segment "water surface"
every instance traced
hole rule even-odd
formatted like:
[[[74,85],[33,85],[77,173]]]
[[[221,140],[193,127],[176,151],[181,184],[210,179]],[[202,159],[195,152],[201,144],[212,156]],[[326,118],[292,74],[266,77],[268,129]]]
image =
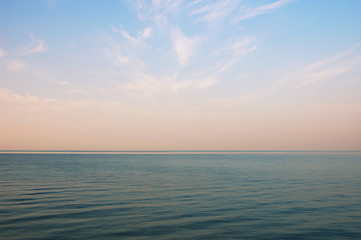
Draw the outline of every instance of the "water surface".
[[[147,153],[105,152],[89,153],[85,152],[39,153],[0,153],[0,239],[7,239],[361,239],[361,153],[323,152],[225,152],[221,153],[187,152],[157,152]]]

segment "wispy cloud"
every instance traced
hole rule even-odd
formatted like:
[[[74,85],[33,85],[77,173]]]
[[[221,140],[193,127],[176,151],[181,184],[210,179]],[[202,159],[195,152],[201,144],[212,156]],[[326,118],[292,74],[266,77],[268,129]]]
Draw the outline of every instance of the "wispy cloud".
[[[240,39],[233,41],[233,43],[226,47],[217,49],[212,53],[212,57],[219,59],[214,66],[206,66],[207,70],[206,69],[207,74],[213,75],[217,75],[228,70],[233,66],[243,57],[249,54],[257,49],[257,47],[254,43],[257,39],[253,37],[245,37]]]
[[[162,96],[186,90],[201,90],[213,86],[218,80],[214,77],[209,77],[193,79],[183,78],[175,74],[171,75],[162,75],[156,76],[151,74],[139,73],[134,73],[131,77],[131,81],[124,83],[115,83],[118,88],[122,94],[128,94],[138,98],[142,96],[145,97],[149,97]],[[110,89],[110,91],[114,91],[114,89]]]
[[[43,52],[48,50],[48,47],[45,41],[43,40],[37,39],[34,34],[30,34],[31,42],[29,45],[25,46],[22,50],[23,54],[33,54]]]
[[[361,47],[360,46],[360,44],[357,44],[339,53],[334,56],[324,59],[308,65],[304,70],[306,72],[311,72],[313,71],[332,64],[337,62],[343,59],[345,59],[357,53],[357,48]]]
[[[181,6],[184,2],[184,0],[159,0],[155,1],[152,1],[153,5],[156,9],[161,9],[167,12],[171,12],[178,11],[181,7]]]
[[[302,67],[301,68],[290,73],[285,77],[277,81],[276,85],[286,84],[294,88],[299,88],[304,87],[308,85],[329,80],[331,80],[340,75],[358,67],[361,67],[361,55],[358,50],[359,45],[356,45],[348,49],[326,59],[320,60]]]
[[[16,71],[20,71],[26,68],[26,63],[22,62],[24,61],[16,60],[11,60],[13,61],[9,61],[6,66],[8,70],[16,72]]]
[[[3,103],[31,103],[48,102],[52,102],[56,101],[55,99],[51,98],[42,98],[32,95],[28,94],[26,95],[22,95],[18,94],[11,90],[6,88],[0,88],[0,104]]]
[[[209,103],[212,105],[230,109],[243,106],[252,106],[285,107],[297,104],[311,107],[321,103],[317,102],[319,98],[318,94],[323,94],[328,91],[335,91],[336,88],[352,81],[360,81],[360,78],[348,77],[358,73],[361,68],[361,54],[358,48],[360,46],[356,45],[326,59],[322,59],[306,65],[299,65],[291,70],[287,70],[282,71],[282,77],[272,83],[263,85],[259,88],[245,94],[241,94],[234,96],[229,96],[221,98],[210,98]],[[357,91],[349,90],[350,96],[354,96]],[[317,89],[310,92],[310,87]],[[328,101],[323,99],[322,104]],[[307,101],[310,99],[314,99],[314,101]],[[269,75],[269,79],[274,78]],[[226,68],[227,64],[222,66]]]
[[[110,37],[111,38],[107,38],[106,41],[108,45],[105,49],[106,53],[106,55],[112,59],[113,65],[118,66],[122,64],[126,64],[130,61],[129,58],[130,57],[125,56],[120,46],[114,39]]]
[[[118,72],[114,78],[117,91],[123,95],[146,96],[155,96],[159,94],[170,94],[178,92],[207,89],[216,85],[223,75],[235,68],[242,58],[258,49],[255,43],[257,38],[241,32],[230,35],[221,35],[219,31],[233,31],[235,27],[241,30],[241,20],[263,14],[274,10],[289,2],[285,0],[273,1],[273,3],[263,5],[258,2],[246,8],[244,1],[227,0],[223,1],[186,1],[180,0],[170,1],[166,0],[150,1],[137,0],[136,4],[138,17],[144,27],[137,31],[128,32],[122,25],[118,27],[111,27],[113,33],[109,38],[109,46],[107,52]],[[230,23],[224,25],[227,29],[209,29],[211,25],[224,22]],[[191,31],[186,27],[189,22],[197,24],[197,31]],[[236,23],[231,22],[240,15],[244,17],[238,19]],[[152,44],[145,44],[146,40],[152,38]],[[239,76],[245,73],[241,71]],[[110,92],[115,90],[109,88]],[[159,63],[163,64],[160,68]]]
[[[6,52],[2,49],[0,47],[0,58],[4,57],[6,54]]]
[[[70,84],[70,82],[66,81],[55,81],[55,83],[61,85],[65,86],[69,86]]]
[[[177,12],[181,12],[184,8],[183,4],[187,1],[181,0],[156,0],[154,1],[137,1],[138,9],[147,15],[150,13],[154,13],[173,14]]]
[[[199,16],[199,20],[203,21],[212,22],[221,20],[223,18],[227,17],[230,13],[234,11],[235,7],[237,6],[237,2],[232,0],[225,0],[223,1],[219,1],[212,3],[207,4],[194,10],[192,13],[193,14],[197,16]]]
[[[121,27],[119,28],[112,27],[112,30],[119,33],[132,44],[137,45],[141,43],[146,39],[150,37],[152,33],[152,28],[148,27],[138,32],[137,36],[135,37],[132,36]]]
[[[235,22],[239,22],[250,18],[264,14],[272,11],[283,6],[284,5],[294,0],[279,0],[274,2],[273,3],[261,5],[253,7],[241,6],[239,10],[239,16],[235,18]]]
[[[317,70],[312,72],[306,72],[303,76],[304,79],[294,85],[294,88],[298,88],[303,87],[310,84],[318,82],[332,79],[337,76],[348,71],[351,67],[343,64],[338,65],[324,69]]]
[[[187,37],[183,34],[179,28],[173,28],[171,31],[171,40],[173,44],[174,51],[176,54],[178,58],[178,60],[181,65],[185,65],[186,64],[188,59],[193,56],[196,49],[195,50],[197,43],[201,40],[198,38],[193,38]]]
[[[270,96],[271,90],[266,88],[261,88],[249,93],[237,95],[238,96],[231,96],[219,98],[212,98],[208,99],[208,104],[209,104],[215,107],[221,108],[225,110],[228,109],[232,109],[246,106],[250,107],[251,105],[253,108],[257,106],[264,105],[264,99],[265,99]],[[247,76],[242,76],[245,77]]]
[[[111,27],[112,31],[116,33],[120,33],[120,34],[125,41],[119,41],[116,36],[107,38],[106,41],[109,45],[107,48],[107,55],[111,57],[115,66],[125,65],[130,66],[129,63],[133,66],[137,66],[137,68],[144,68],[145,64],[142,59],[138,56],[137,52],[142,50],[145,45],[145,40],[151,36],[153,31],[151,27],[148,27],[143,29],[137,33],[137,36],[133,36],[126,31],[125,31],[121,25],[119,28]]]

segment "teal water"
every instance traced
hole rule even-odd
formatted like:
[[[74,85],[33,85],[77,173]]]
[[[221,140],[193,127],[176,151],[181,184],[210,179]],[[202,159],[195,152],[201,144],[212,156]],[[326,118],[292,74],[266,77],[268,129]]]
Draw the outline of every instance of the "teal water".
[[[191,153],[153,153],[119,154],[109,153],[42,153],[0,153],[0,239],[361,239],[361,153],[323,152],[290,152]]]

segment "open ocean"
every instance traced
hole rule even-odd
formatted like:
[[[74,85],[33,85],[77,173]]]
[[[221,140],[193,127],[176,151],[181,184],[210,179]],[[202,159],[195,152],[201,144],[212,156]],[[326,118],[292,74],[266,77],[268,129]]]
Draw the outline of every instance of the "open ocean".
[[[253,239],[361,239],[361,152],[138,152],[134,153],[120,152],[77,152],[19,153],[3,151],[0,155],[0,239]]]

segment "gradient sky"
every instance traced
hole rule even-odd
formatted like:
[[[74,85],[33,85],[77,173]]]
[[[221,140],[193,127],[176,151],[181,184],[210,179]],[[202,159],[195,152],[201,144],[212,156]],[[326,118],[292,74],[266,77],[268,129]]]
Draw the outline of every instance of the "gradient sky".
[[[39,0],[30,1],[16,0],[1,0],[0,5],[0,150],[55,150],[361,150],[361,0],[258,0],[185,1],[179,0],[130,1],[123,0],[103,1]]]

